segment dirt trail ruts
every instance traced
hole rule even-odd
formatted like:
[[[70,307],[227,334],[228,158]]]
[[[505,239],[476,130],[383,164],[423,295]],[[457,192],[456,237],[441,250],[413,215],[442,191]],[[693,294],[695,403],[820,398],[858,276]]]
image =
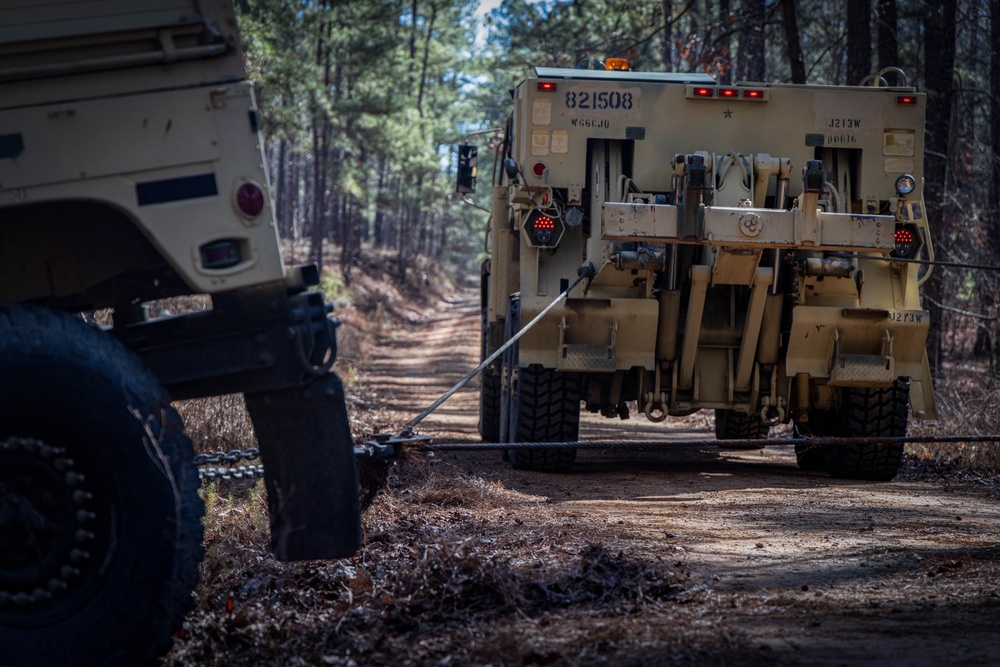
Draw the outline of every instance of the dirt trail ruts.
[[[854,482],[799,470],[787,445],[734,453],[706,445],[653,452],[583,450],[571,475],[547,475],[511,470],[497,452],[436,454],[436,459],[459,474],[477,476],[523,495],[516,512],[546,512],[566,520],[567,544],[595,538],[632,558],[682,561],[691,574],[690,588],[699,592],[682,609],[690,628],[702,623],[707,631],[690,640],[710,644],[715,631],[738,637],[740,662],[835,665],[1000,664],[1000,490],[993,479],[937,479],[911,470],[890,483]],[[479,359],[479,306],[476,294],[466,291],[416,325],[384,338],[367,368],[368,381],[386,402],[385,419],[396,428],[429,404],[467,372]],[[581,439],[655,439],[712,437],[712,419],[702,414],[654,425],[639,416],[623,422],[584,415]],[[419,431],[441,441],[476,441],[478,387],[474,381],[419,426]],[[589,639],[525,621],[515,628],[526,647],[585,642]],[[629,617],[626,635],[636,636],[636,623],[646,623],[645,633],[670,633],[656,613]],[[607,618],[597,634],[592,627],[581,632],[608,636]]]

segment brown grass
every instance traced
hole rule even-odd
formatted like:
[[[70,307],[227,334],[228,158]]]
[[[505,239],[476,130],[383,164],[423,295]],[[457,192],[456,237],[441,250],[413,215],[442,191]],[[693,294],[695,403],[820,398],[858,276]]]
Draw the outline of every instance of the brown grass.
[[[243,499],[226,496],[216,487],[207,488],[207,546],[197,604],[165,665],[427,664],[450,658],[456,664],[523,664],[524,648],[495,626],[543,622],[568,613],[574,619],[622,618],[676,604],[687,584],[683,567],[669,562],[636,560],[570,532],[541,500],[458,471],[449,464],[412,453],[406,463],[389,470],[388,488],[365,514],[366,545],[356,558],[333,563],[278,563],[267,553],[262,486],[258,482]]]
[[[996,378],[991,377],[986,363],[964,362],[946,365],[944,377],[935,381],[935,393],[939,418],[937,422],[911,422],[909,433],[913,435],[991,435],[1000,433],[1000,390]],[[912,445],[909,450],[916,456],[969,467],[1000,471],[1000,443],[959,442],[948,444]]]

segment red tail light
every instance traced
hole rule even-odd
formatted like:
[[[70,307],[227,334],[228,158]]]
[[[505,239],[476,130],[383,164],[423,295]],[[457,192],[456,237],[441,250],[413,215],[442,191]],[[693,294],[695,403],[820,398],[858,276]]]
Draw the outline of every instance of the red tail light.
[[[897,225],[894,234],[894,248],[891,254],[896,257],[911,259],[916,256],[921,246],[921,242],[915,228],[911,225]]]
[[[539,246],[547,246],[553,241],[556,231],[556,224],[553,218],[545,214],[535,213],[530,221],[529,228],[530,233],[535,244]]]
[[[734,98],[739,97],[739,90],[732,88],[720,88],[719,91],[719,96],[723,98]]]
[[[917,105],[917,97],[910,95],[900,95],[896,97],[896,103],[899,105]]]
[[[264,207],[265,201],[264,194],[260,187],[253,183],[248,182],[239,187],[236,194],[236,201],[238,209],[245,215],[252,218],[260,214]]]
[[[537,84],[537,90],[547,92],[553,92],[557,91],[557,83],[553,82],[545,81],[539,81]]]
[[[699,97],[714,97],[714,89],[706,87],[696,87],[693,91],[694,96]]]

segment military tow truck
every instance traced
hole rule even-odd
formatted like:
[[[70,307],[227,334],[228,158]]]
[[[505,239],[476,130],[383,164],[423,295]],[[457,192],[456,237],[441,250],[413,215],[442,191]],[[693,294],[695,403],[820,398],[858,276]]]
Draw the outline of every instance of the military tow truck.
[[[487,358],[571,285],[580,270],[593,273],[482,374],[480,432],[488,442],[576,442],[581,408],[610,417],[628,417],[631,405],[653,422],[714,408],[717,439],[764,440],[771,426],[791,422],[803,436],[903,436],[910,418],[936,418],[925,345],[930,322],[917,291],[928,269],[908,259],[933,257],[921,193],[925,100],[896,69],[884,71],[857,87],[748,83],[721,85],[708,75],[539,67],[513,91],[513,109],[493,160],[491,217],[487,232],[490,255],[482,266],[483,358]],[[886,480],[896,475],[903,444],[797,447],[799,465],[847,478]],[[577,453],[573,448],[510,449],[506,455],[516,468],[570,471]],[[472,192],[482,158],[473,144],[459,147],[459,192]]]
[[[276,229],[253,93],[246,76],[231,0],[73,0],[0,3],[0,665],[140,665],[152,663],[165,651],[192,602],[202,551],[202,499],[190,441],[170,400],[243,392],[263,459],[271,525],[271,545],[278,558],[293,560],[351,556],[361,543],[357,471],[342,385],[331,369],[336,353],[335,323],[321,294],[308,288],[319,281],[317,266],[285,266]],[[165,317],[151,317],[151,302],[196,293],[210,295],[210,307]],[[98,328],[78,313],[113,310],[113,326]]]

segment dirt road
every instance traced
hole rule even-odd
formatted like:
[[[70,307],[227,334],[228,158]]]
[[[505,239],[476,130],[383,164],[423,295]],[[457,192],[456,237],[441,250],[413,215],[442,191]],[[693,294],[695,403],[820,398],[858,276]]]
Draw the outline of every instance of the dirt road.
[[[591,557],[626,593],[616,596],[613,583],[599,595],[561,605],[533,605],[531,595],[512,613],[498,616],[470,613],[466,635],[447,624],[411,640],[419,646],[414,661],[462,664],[732,664],[889,665],[1000,664],[1000,481],[951,475],[941,478],[913,462],[891,483],[850,482],[799,470],[787,446],[732,453],[709,446],[652,452],[582,451],[572,475],[545,475],[511,470],[497,452],[436,454],[422,467],[417,491],[397,490],[394,508],[410,512],[460,540],[454,552],[484,562],[502,558],[515,583],[560,581],[571,592],[594,582],[583,561]],[[387,424],[402,424],[473,367],[478,357],[478,301],[470,295],[427,316],[421,323],[385,338],[367,367],[367,380],[386,403],[381,416]],[[582,439],[711,437],[711,418],[701,414],[656,425],[637,417],[625,422],[585,417]],[[421,424],[420,431],[440,441],[475,440],[477,393],[474,383]],[[637,595],[626,572],[642,572]],[[415,482],[404,471],[396,486]],[[546,574],[523,580],[531,570]]]

